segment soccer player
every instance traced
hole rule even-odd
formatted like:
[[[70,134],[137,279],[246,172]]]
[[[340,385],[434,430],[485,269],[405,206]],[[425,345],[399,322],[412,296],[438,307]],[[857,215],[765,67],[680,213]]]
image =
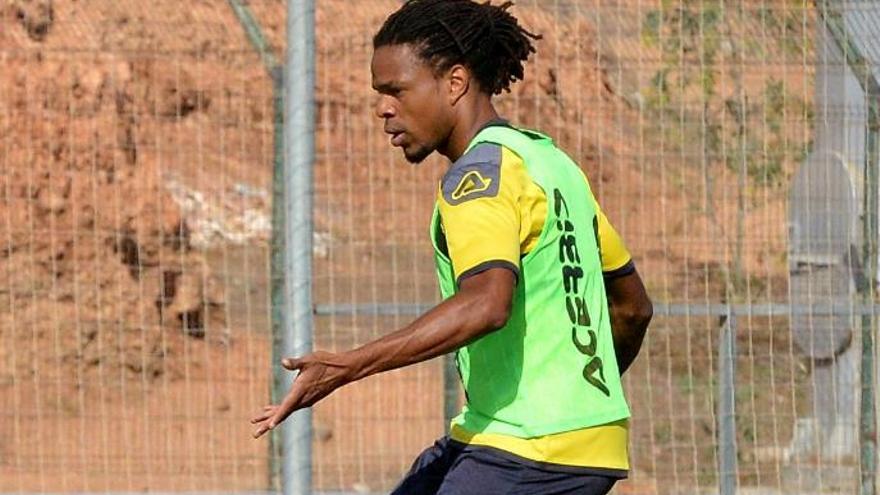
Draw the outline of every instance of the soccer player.
[[[515,127],[498,116],[491,99],[523,76],[523,64],[534,50],[532,41],[539,38],[522,28],[508,10],[510,2],[499,5],[461,0],[410,0],[388,18],[373,39],[372,83],[379,96],[375,109],[393,146],[401,148],[408,162],[419,163],[436,150],[452,162],[438,187],[431,234],[443,302],[405,327],[354,350],[339,353],[319,352],[281,362],[286,369],[300,371],[282,404],[268,406],[252,419],[256,438],[275,427],[297,409],[309,407],[342,386],[365,377],[457,351],[457,362],[467,402],[448,434],[422,453],[393,494],[603,494],[628,473],[628,409],[619,377],[637,357],[653,308],[625,246],[599,207],[581,170],[544,134]]]

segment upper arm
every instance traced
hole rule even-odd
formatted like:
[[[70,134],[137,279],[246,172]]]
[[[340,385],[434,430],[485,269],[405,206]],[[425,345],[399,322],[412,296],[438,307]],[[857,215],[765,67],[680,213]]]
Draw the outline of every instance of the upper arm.
[[[650,319],[653,312],[652,304],[644,286],[643,282],[638,272],[634,267],[630,273],[616,277],[606,278],[604,283],[607,297],[610,307],[615,311],[621,311],[630,316],[646,319]]]
[[[510,313],[516,284],[516,276],[512,271],[501,268],[491,268],[461,280],[460,290],[456,296],[463,297],[475,297],[481,300],[480,306],[486,313],[486,317],[490,320],[490,328],[500,328],[506,323]]]

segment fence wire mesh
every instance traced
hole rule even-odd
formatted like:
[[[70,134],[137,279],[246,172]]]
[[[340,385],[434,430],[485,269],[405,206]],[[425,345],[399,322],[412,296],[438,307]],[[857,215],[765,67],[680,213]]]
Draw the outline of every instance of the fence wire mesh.
[[[118,1],[14,0],[0,6],[0,307],[0,400],[9,405],[0,414],[0,492],[119,491],[238,491],[271,489],[268,445],[250,439],[247,417],[268,399],[271,378],[270,255],[273,143],[272,82],[227,2]],[[789,0],[519,0],[512,12],[543,38],[522,82],[497,99],[500,112],[516,124],[545,131],[584,168],[604,210],[625,240],[658,308],[641,356],[624,380],[631,408],[631,475],[614,493],[702,493],[716,491],[723,476],[719,420],[719,344],[724,316],[735,307],[735,478],[740,487],[767,492],[854,491],[859,475],[858,426],[859,301],[858,286],[862,259],[868,108],[862,86],[813,2]],[[317,111],[314,232],[315,345],[320,349],[345,350],[397,329],[438,298],[427,230],[437,183],[447,164],[437,157],[412,168],[390,147],[372,110],[369,67],[372,35],[400,1],[317,1]],[[314,407],[314,486],[319,491],[384,492],[394,485],[417,453],[444,432],[443,365],[437,360],[349,385]],[[846,33],[873,71],[879,66],[880,8],[870,1],[827,2],[842,15]],[[286,3],[274,0],[246,1],[282,61]]]
[[[220,1],[194,4],[102,1],[11,1],[0,5],[0,192],[0,301],[0,399],[6,406],[0,414],[0,492],[110,491],[240,489],[265,486],[268,449],[248,439],[249,427],[243,419],[268,393],[268,241],[270,230],[272,139],[271,86],[228,6]],[[281,5],[253,2],[253,8],[278,9]]]

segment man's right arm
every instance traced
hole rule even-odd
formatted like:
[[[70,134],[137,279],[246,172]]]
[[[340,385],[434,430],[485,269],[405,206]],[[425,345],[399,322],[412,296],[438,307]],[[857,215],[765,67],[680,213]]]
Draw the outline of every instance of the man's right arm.
[[[640,349],[649,323],[653,314],[653,307],[638,272],[634,268],[630,274],[605,279],[605,286],[610,312],[610,320],[614,344],[619,370],[621,376],[627,370],[635,359]]]
[[[299,371],[289,391],[280,404],[267,406],[250,421],[258,427],[252,435],[256,438],[273,429],[296,410],[311,406],[342,386],[368,376],[421,362],[451,352],[505,325],[510,313],[517,278],[512,271],[504,268],[492,268],[463,279],[459,291],[405,327],[353,350],[335,353],[318,351],[299,358],[285,358],[281,363],[286,369]]]

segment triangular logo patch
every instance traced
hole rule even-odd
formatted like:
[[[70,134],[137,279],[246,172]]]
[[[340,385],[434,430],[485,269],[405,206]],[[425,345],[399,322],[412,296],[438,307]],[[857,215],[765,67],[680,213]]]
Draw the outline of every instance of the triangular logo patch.
[[[492,180],[483,177],[478,171],[474,170],[469,172],[463,176],[458,185],[453,192],[451,196],[453,200],[457,201],[471,194],[486,191],[491,186]]]

